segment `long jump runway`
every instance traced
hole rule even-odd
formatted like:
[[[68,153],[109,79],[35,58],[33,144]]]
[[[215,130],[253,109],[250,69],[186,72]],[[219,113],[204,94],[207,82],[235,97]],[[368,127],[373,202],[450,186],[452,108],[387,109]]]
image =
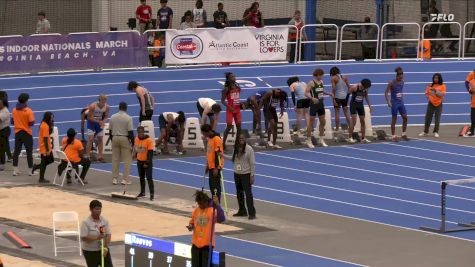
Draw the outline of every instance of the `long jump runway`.
[[[474,178],[475,148],[430,141],[413,140],[408,142],[345,146],[311,149],[299,149],[276,151],[265,151],[257,153],[257,171],[254,195],[256,199],[317,212],[323,212],[368,221],[412,229],[417,229],[423,225],[438,227],[440,216],[440,182],[444,180]],[[288,77],[296,75],[304,81],[311,80],[311,74],[316,67],[321,67],[327,72],[333,65],[338,65],[344,75],[348,76],[352,84],[368,77],[373,83],[370,93],[373,110],[373,125],[388,125],[390,120],[390,112],[384,99],[384,90],[388,81],[394,78],[394,67],[402,66],[405,73],[405,98],[410,124],[422,124],[427,103],[424,92],[434,73],[440,72],[446,82],[448,93],[444,103],[443,124],[466,124],[469,120],[469,106],[470,98],[464,87],[464,78],[473,67],[474,61],[434,61],[430,62],[355,63],[262,66],[223,68],[179,69],[105,72],[97,73],[74,73],[28,76],[0,76],[0,89],[7,90],[12,106],[20,92],[30,93],[30,105],[36,113],[36,121],[40,122],[43,111],[52,111],[55,115],[55,124],[63,136],[69,127],[80,129],[80,109],[96,100],[99,94],[107,94],[114,114],[117,110],[118,102],[125,101],[129,103],[129,112],[138,124],[138,108],[136,96],[125,89],[128,81],[135,80],[153,92],[156,99],[154,122],[161,112],[183,110],[188,117],[198,117],[195,104],[198,97],[210,97],[219,101],[225,71],[233,71],[241,82],[243,99],[261,89],[272,87],[286,88],[285,82]],[[154,161],[154,177],[161,181],[189,187],[201,188],[204,157],[189,157]],[[475,186],[471,184],[449,187],[447,199],[447,226],[452,227],[459,222],[475,221]],[[231,162],[226,162],[224,174],[227,193],[235,194]],[[453,237],[475,240],[475,232],[461,232],[449,234]],[[281,261],[247,255],[255,260],[275,265],[286,265]],[[243,115],[244,128],[249,128],[252,121],[251,113],[247,111]],[[110,164],[96,164],[94,168],[110,172]],[[328,74],[324,78],[326,90],[330,90]],[[309,265],[319,262],[316,257],[309,257]],[[290,120],[295,120],[295,113],[289,111]],[[231,249],[230,254],[241,256]],[[331,108],[330,101],[326,100],[327,107]],[[218,130],[222,131],[224,126],[222,122]],[[138,175],[133,167],[133,175]]]

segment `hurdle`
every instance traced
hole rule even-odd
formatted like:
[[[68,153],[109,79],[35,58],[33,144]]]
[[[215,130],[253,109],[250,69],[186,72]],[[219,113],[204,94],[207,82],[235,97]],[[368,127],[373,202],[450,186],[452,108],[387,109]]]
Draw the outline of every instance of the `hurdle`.
[[[475,183],[475,178],[467,178],[469,179],[447,180],[441,182],[441,208],[440,227],[438,228],[431,227],[425,226],[421,226],[419,229],[421,230],[438,233],[449,233],[465,231],[475,230],[475,221],[468,223],[458,223],[459,227],[455,228],[447,228],[446,221],[446,212],[447,200],[446,191],[448,185],[458,185],[468,183]]]

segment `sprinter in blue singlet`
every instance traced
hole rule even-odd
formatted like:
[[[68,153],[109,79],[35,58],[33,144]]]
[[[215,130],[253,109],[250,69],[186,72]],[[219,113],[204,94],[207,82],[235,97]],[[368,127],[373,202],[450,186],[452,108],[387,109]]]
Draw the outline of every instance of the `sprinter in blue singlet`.
[[[398,141],[397,137],[395,133],[395,127],[397,120],[397,116],[399,112],[403,120],[402,131],[401,138],[406,141],[409,140],[406,133],[407,126],[408,122],[407,113],[404,103],[403,98],[403,90],[404,84],[403,75],[403,71],[401,67],[397,67],[395,70],[396,74],[396,79],[389,82],[385,92],[385,97],[388,105],[391,109],[392,118],[391,125],[392,140],[396,142]]]

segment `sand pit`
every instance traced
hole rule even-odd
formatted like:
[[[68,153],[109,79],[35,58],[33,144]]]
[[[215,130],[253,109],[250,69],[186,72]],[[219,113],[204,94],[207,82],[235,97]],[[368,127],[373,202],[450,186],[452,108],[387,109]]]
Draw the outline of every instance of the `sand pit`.
[[[41,187],[18,187],[16,188],[0,188],[0,209],[2,212],[2,217],[43,227],[52,228],[52,213],[58,211],[75,211],[79,213],[80,221],[89,216],[89,202],[93,199],[89,196],[79,195],[59,190]],[[102,215],[108,219],[112,229],[112,241],[122,241],[124,237],[124,232],[135,232],[150,236],[163,237],[190,234],[184,225],[188,225],[189,218],[166,213],[162,213],[145,208],[111,202],[101,200],[103,207]],[[217,224],[216,232],[234,231],[240,229],[232,226]],[[192,211],[190,207],[190,217]]]
[[[19,258],[3,254],[0,254],[0,259],[2,259],[4,266],[13,267],[26,267],[24,266],[33,267],[52,267],[52,265],[45,264],[41,262],[37,261],[33,261]]]

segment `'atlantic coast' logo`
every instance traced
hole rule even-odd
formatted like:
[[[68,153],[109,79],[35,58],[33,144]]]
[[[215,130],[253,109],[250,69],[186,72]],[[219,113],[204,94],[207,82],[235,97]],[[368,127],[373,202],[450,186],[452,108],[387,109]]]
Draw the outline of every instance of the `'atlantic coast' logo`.
[[[258,40],[260,44],[260,53],[266,54],[269,53],[282,53],[285,51],[284,48],[284,43],[285,39],[283,35],[281,34],[256,34],[255,36],[256,40]]]
[[[189,35],[180,35],[173,38],[170,44],[170,48],[172,53],[176,58],[185,59],[192,59],[198,57],[202,53],[203,49],[203,43],[201,39],[195,35],[191,34]]]
[[[220,43],[213,41],[212,41],[208,44],[208,48],[212,50],[239,50],[248,49],[249,47],[249,43],[247,42],[241,42],[243,43],[238,42],[234,42]]]

